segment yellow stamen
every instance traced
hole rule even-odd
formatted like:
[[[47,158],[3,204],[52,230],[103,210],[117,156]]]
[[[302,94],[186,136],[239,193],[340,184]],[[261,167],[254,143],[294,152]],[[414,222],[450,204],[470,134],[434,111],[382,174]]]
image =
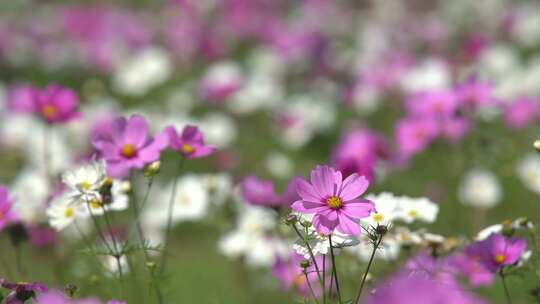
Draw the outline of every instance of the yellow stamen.
[[[373,216],[373,220],[377,223],[379,223],[383,221],[384,219],[384,215],[383,215],[379,213],[375,213]]]
[[[84,182],[79,183],[79,187],[84,190],[86,191],[89,190],[92,186],[92,184],[91,183],[87,181],[82,181]]]
[[[69,207],[65,209],[64,215],[65,217],[70,218],[74,216],[74,212],[73,208]]]
[[[122,146],[121,151],[121,155],[127,158],[132,158],[136,156],[137,152],[137,151],[134,145],[130,144],[126,144]]]
[[[342,207],[342,202],[341,198],[334,196],[332,196],[326,199],[326,203],[330,208],[334,209],[338,209]]]
[[[505,259],[506,258],[504,254],[499,254],[495,255],[494,259],[495,263],[500,265],[500,264],[504,263]]]
[[[90,202],[90,204],[91,208],[96,209],[101,208],[102,204],[101,200],[95,199]]]
[[[57,115],[58,111],[58,110],[55,106],[48,104],[46,105],[44,105],[41,109],[41,113],[42,113],[44,117],[51,119],[55,117]]]
[[[413,210],[409,211],[408,215],[413,218],[415,218],[419,215],[418,214],[416,210]]]
[[[186,154],[190,154],[194,152],[195,149],[189,144],[183,144],[182,147],[182,152]]]

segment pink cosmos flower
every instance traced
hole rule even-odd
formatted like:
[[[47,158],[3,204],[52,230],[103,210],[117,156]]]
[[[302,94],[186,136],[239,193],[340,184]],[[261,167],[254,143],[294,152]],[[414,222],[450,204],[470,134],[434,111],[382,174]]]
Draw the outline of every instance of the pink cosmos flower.
[[[323,293],[318,282],[316,269],[313,264],[306,268],[307,276],[307,280],[300,265],[301,261],[305,259],[303,256],[293,251],[288,259],[284,259],[279,256],[272,267],[272,275],[278,279],[283,289],[289,289],[293,288],[297,290],[300,295],[307,296],[311,295],[307,282],[308,279],[317,297],[318,297]],[[322,255],[315,258],[318,267],[322,270],[323,262]],[[325,268],[327,273],[332,273],[327,270],[331,268],[328,262]],[[331,279],[327,279],[328,283]]]
[[[516,129],[520,129],[524,128],[531,123],[537,120],[540,114],[540,101],[529,97],[521,97],[516,100],[504,109],[504,120],[506,124],[509,128]]]
[[[385,159],[389,157],[389,148],[384,138],[380,135],[370,130],[365,129],[363,130],[357,130],[346,134],[336,146],[333,151],[332,156],[332,162],[338,170],[342,172],[346,176],[355,173],[365,176],[371,182],[374,178],[374,171],[376,163],[379,159]]]
[[[35,114],[49,124],[58,123],[65,123],[80,116],[80,114],[77,110],[79,99],[76,93],[72,90],[67,88],[63,88],[55,84],[50,84],[44,89],[40,89],[29,86],[23,86],[14,88],[10,94],[9,108],[15,111],[24,112],[30,112]]]
[[[296,190],[301,199],[295,202],[291,205],[292,209],[299,212],[310,214],[314,213],[313,224],[318,232],[327,235],[331,233],[336,229],[342,233],[350,235],[359,235],[360,231],[358,220],[369,216],[371,212],[375,211],[374,204],[370,201],[358,197],[365,192],[369,184],[368,180],[363,176],[357,174],[353,174],[343,180],[341,172],[337,171],[333,168],[326,166],[317,166],[311,173],[311,184],[301,178],[296,178]]]
[[[380,284],[374,290],[367,298],[365,303],[370,304],[417,304],[421,303],[428,304],[482,304],[486,302],[478,298],[472,294],[466,291],[458,285],[453,286],[449,286],[434,279],[416,275],[408,275],[401,273],[389,280]]]
[[[483,81],[474,76],[471,76],[463,83],[456,88],[456,92],[460,104],[469,109],[475,109],[479,106],[483,106],[491,104],[495,102],[494,93],[493,94],[494,89],[493,85],[489,82]]]
[[[22,282],[16,283],[10,282],[3,278],[0,278],[0,286],[11,291],[6,297],[4,302],[7,304],[24,304],[28,300],[35,298],[38,292],[45,292],[49,290],[44,284],[37,282],[32,283]]]
[[[1,231],[9,224],[15,221],[17,217],[16,218],[16,214],[12,211],[12,201],[9,196],[8,189],[4,186],[0,185],[0,231]]]
[[[491,285],[494,280],[494,273],[487,269],[481,261],[477,256],[467,254],[467,248],[464,253],[460,253],[450,257],[449,259],[451,264],[455,267],[456,271],[461,274],[468,278],[471,286],[476,287],[484,285]]]
[[[168,146],[168,137],[164,134],[160,134],[149,139],[148,132],[148,125],[145,119],[139,115],[133,115],[128,119],[121,117],[116,118],[112,124],[109,134],[104,134],[95,137],[92,141],[94,147],[106,161],[108,174],[112,177],[124,177],[129,173],[130,169],[141,169],[147,164],[160,159],[160,152]]]
[[[458,105],[458,100],[456,95],[453,91],[443,90],[437,90],[435,91],[429,91],[416,94],[407,100],[406,104],[409,115],[416,117],[428,117],[432,118],[439,117],[446,117],[454,115]]]
[[[489,271],[496,272],[505,266],[517,263],[527,247],[527,243],[524,239],[515,237],[509,238],[504,237],[502,234],[496,233],[490,235],[487,239],[478,242],[468,247],[466,250],[467,256],[478,259]]]
[[[202,132],[199,131],[198,127],[189,125],[187,125],[183,130],[181,134],[179,135],[174,127],[170,126],[165,129],[164,133],[168,136],[170,147],[174,150],[178,151],[182,156],[188,159],[195,158],[199,158],[207,156],[211,154],[215,151],[214,147],[210,145],[205,145]]]
[[[271,207],[278,207],[288,205],[292,202],[298,200],[299,198],[296,192],[296,185],[295,178],[292,179],[287,186],[283,194],[279,194],[275,191],[273,182],[260,179],[255,176],[246,176],[240,184],[240,192],[243,198],[247,203],[255,205]]]
[[[395,133],[396,140],[399,152],[408,157],[422,151],[435,139],[439,132],[439,129],[436,122],[431,119],[414,119],[409,118],[398,121]]]

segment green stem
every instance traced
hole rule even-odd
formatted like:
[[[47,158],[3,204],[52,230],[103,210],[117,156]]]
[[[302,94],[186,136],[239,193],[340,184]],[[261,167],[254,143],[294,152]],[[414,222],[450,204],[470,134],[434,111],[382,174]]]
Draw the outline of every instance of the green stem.
[[[332,271],[334,276],[336,289],[338,297],[338,302],[341,304],[342,302],[341,294],[338,277],[338,273],[336,265],[334,252],[331,237],[331,235],[329,235],[329,241],[331,258],[332,266]]]
[[[307,275],[307,273],[304,268],[304,270],[303,273],[307,283],[309,289],[312,296],[314,300],[317,304],[319,303],[313,289],[310,281]]]
[[[503,287],[505,294],[507,304],[512,304],[512,300],[510,295],[509,290],[507,286],[505,276],[502,269],[499,272],[503,286]]]
[[[354,304],[359,303],[360,298],[366,281],[367,276],[372,265],[376,251],[380,245],[382,241],[383,237],[382,233],[374,246],[367,266],[362,279]]]
[[[314,255],[311,247],[309,244],[308,240],[302,235],[294,223],[292,226],[299,238],[303,240],[307,248],[314,266],[317,273],[318,280],[321,287],[324,290],[325,287],[322,280],[320,271]]]

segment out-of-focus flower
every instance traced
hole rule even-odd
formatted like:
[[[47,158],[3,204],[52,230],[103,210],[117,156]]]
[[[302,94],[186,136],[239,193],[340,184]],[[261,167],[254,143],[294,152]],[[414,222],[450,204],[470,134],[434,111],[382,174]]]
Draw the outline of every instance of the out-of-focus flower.
[[[411,223],[415,221],[421,221],[429,223],[433,223],[437,216],[439,209],[438,205],[427,198],[424,197],[414,198],[403,196],[399,198],[398,204],[399,204],[397,213],[395,218],[405,221],[407,223]]]
[[[10,108],[17,111],[30,112],[35,114],[49,124],[58,123],[65,123],[75,118],[79,117],[80,114],[77,110],[79,99],[75,92],[70,89],[63,88],[55,84],[49,84],[46,88],[41,90],[36,88],[20,88],[10,96],[15,99],[10,101]]]
[[[384,237],[379,246],[375,254],[374,258],[379,259],[385,261],[393,261],[397,259],[399,255],[401,246],[402,245],[394,236],[387,232]],[[360,261],[365,262],[369,262],[374,246],[374,241],[366,234],[361,234],[359,237],[357,246],[347,247],[346,250],[350,253],[357,257]]]
[[[364,218],[360,220],[360,224],[376,227],[380,225],[389,227],[400,214],[399,213],[400,202],[401,198],[394,195],[394,194],[387,192],[383,192],[378,194],[370,194],[365,197],[367,200],[372,201],[375,205],[376,212],[372,213],[369,217]]]
[[[13,210],[13,202],[7,189],[4,185],[0,185],[0,232],[8,225],[16,220],[17,218],[16,214]]]
[[[272,181],[261,180],[255,176],[246,176],[240,184],[240,188],[241,194],[245,201],[251,204],[257,205],[268,206],[277,206],[281,204],[279,196],[274,189],[274,185]]]
[[[80,167],[76,169],[65,172],[62,176],[62,182],[68,186],[75,200],[79,200],[84,203],[89,202],[99,197],[99,191],[105,182],[107,178],[105,164],[103,161],[94,161],[89,164]]]
[[[450,73],[447,65],[440,60],[433,58],[429,58],[412,69],[401,78],[402,82],[401,84],[406,91],[414,93],[416,92],[435,89],[443,89],[448,88],[450,81]]]
[[[272,267],[272,273],[280,282],[282,288],[287,289],[293,288],[302,295],[306,296],[310,295],[310,288],[307,281],[308,280],[313,289],[314,295],[318,297],[323,293],[317,280],[317,274],[315,266],[310,264],[305,270],[307,274],[307,280],[304,274],[304,270],[300,265],[304,258],[302,255],[292,252],[288,258],[278,258]],[[327,272],[328,273],[329,265],[323,266],[323,260],[321,256],[315,258],[319,270],[326,266]]]
[[[0,285],[4,288],[10,290],[10,293],[5,297],[6,304],[24,304],[27,300],[34,299],[38,293],[45,292],[49,289],[43,284],[38,282],[30,283],[24,282],[16,283],[10,282],[3,278],[0,278]]]
[[[155,47],[151,47],[144,50],[126,61],[119,64],[113,75],[113,84],[118,91],[126,95],[141,96],[145,94],[150,90],[166,81],[172,73],[172,63],[166,51]]]
[[[203,99],[213,102],[224,102],[240,88],[242,84],[242,76],[239,67],[233,62],[219,62],[209,68],[208,70],[201,80],[200,85],[200,91]]]
[[[291,205],[292,209],[298,212],[309,214],[315,214],[313,218],[313,224],[319,233],[327,235],[331,233],[336,229],[342,233],[352,235],[357,235],[361,232],[357,220],[369,216],[371,212],[375,211],[374,204],[370,201],[364,199],[358,198],[367,188],[369,184],[366,178],[357,174],[352,174],[343,181],[341,172],[327,166],[317,166],[311,173],[311,184],[301,178],[296,178],[296,190],[301,199],[295,202]]]
[[[278,152],[271,152],[267,157],[265,161],[266,168],[271,175],[277,178],[286,178],[290,177],[293,173],[294,167],[293,161],[286,154]]]
[[[205,136],[205,140],[210,144],[212,144],[219,148],[221,148],[229,146],[233,143],[237,136],[237,129],[236,122],[231,117],[221,113],[212,113],[204,116],[200,121],[200,127],[201,131]]]
[[[494,273],[487,269],[481,262],[478,257],[470,254],[470,250],[466,248],[464,253],[459,253],[454,255],[449,258],[450,262],[455,268],[457,272],[463,275],[469,279],[470,284],[474,287],[485,285],[491,285],[494,280]]]
[[[514,129],[521,129],[527,126],[531,123],[537,120],[540,114],[540,101],[529,97],[522,97],[513,101],[505,108],[504,113],[504,120],[507,126]]]
[[[107,171],[110,176],[117,177],[123,177],[127,175],[132,168],[141,169],[147,164],[154,162],[160,158],[160,152],[167,147],[169,142],[166,134],[161,134],[157,135],[153,138],[149,138],[148,133],[148,124],[142,116],[134,115],[128,119],[121,117],[115,119],[109,134],[93,137],[92,145],[101,153],[107,164]]]
[[[46,205],[49,194],[49,185],[48,180],[43,171],[34,169],[23,169],[16,178],[11,187],[12,193],[16,199],[13,205],[13,209],[16,213],[22,222],[38,224],[44,219]]]
[[[489,171],[481,169],[473,169],[466,174],[459,187],[458,195],[461,202],[474,207],[485,208],[490,208],[498,204],[501,200],[503,195],[501,187],[495,175]]]
[[[536,154],[528,154],[519,161],[516,167],[517,174],[518,176],[528,189],[540,195],[540,156]]]
[[[214,147],[209,145],[205,145],[203,135],[196,126],[187,125],[183,130],[181,134],[178,134],[175,128],[171,126],[166,128],[164,132],[168,137],[170,147],[180,153],[184,157],[189,159],[192,158],[198,158],[207,156],[211,154],[215,151]]]
[[[375,176],[375,166],[378,160],[389,158],[389,148],[385,139],[380,135],[370,130],[357,130],[344,136],[334,149],[332,156],[332,161],[336,168],[342,172],[344,176],[348,176],[353,173],[365,176],[368,180],[372,181]]]
[[[456,92],[458,97],[459,103],[468,109],[473,110],[482,107],[490,105],[495,101],[493,84],[482,80],[475,76],[472,76],[462,83],[456,88]]]
[[[478,242],[468,247],[466,251],[467,255],[471,256],[480,260],[481,263],[489,270],[493,272],[497,271],[505,266],[514,264],[518,262],[520,258],[525,252],[527,245],[526,241],[523,239],[515,237],[507,238],[501,234],[495,233],[490,235],[487,239]]]
[[[462,289],[459,285],[455,284],[451,286],[431,278],[427,278],[423,276],[398,274],[398,275],[385,282],[379,284],[371,295],[367,296],[366,304],[392,304],[396,303],[405,304],[414,304],[418,303],[435,304],[454,304],[458,303],[463,304],[481,304],[486,303]]]
[[[433,119],[420,119],[408,118],[398,121],[395,132],[395,136],[399,151],[406,157],[409,157],[424,150],[435,138],[438,134],[439,131],[437,125]]]

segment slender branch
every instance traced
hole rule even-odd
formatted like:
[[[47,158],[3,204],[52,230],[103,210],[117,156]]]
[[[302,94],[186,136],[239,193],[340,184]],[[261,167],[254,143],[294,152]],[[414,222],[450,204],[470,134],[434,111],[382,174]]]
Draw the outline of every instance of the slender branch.
[[[169,246],[170,236],[172,225],[172,219],[174,208],[177,191],[177,187],[180,176],[180,172],[182,168],[184,158],[181,158],[179,162],[175,178],[172,187],[171,194],[169,202],[165,238],[164,242],[165,242],[164,248],[162,254],[160,272],[162,274],[166,266],[168,252]]]
[[[296,226],[296,224],[291,225],[299,238],[303,240],[307,248],[310,255],[310,257],[313,263],[316,270],[319,283],[320,284],[323,291],[325,287],[322,280],[320,271],[314,255],[311,247],[309,244],[308,240],[302,235]]]
[[[382,233],[374,246],[367,266],[365,271],[355,300],[354,303],[359,303],[360,298],[366,281],[367,275],[368,274],[373,262],[376,251],[380,245],[382,241],[383,237]]]
[[[509,290],[506,283],[506,278],[504,274],[502,268],[499,272],[499,275],[501,279],[503,286],[505,294],[507,304],[512,304],[512,300],[510,295]]]
[[[304,270],[303,273],[307,283],[309,289],[314,300],[317,304],[319,303],[313,289],[308,277],[307,273],[304,268]]]
[[[334,276],[337,294],[338,296],[338,302],[341,304],[342,302],[341,293],[339,284],[338,275],[335,259],[334,250],[332,243],[331,234],[329,236],[330,253],[331,255],[332,267],[332,271]]]

